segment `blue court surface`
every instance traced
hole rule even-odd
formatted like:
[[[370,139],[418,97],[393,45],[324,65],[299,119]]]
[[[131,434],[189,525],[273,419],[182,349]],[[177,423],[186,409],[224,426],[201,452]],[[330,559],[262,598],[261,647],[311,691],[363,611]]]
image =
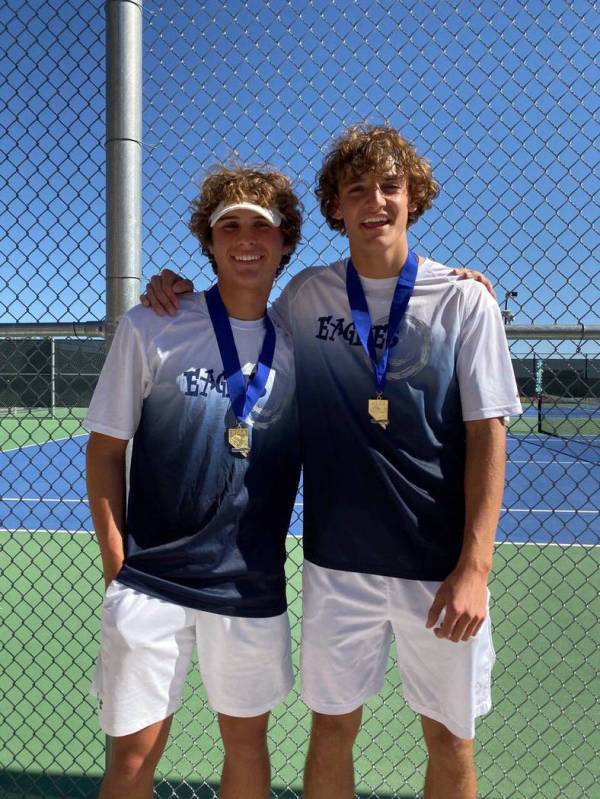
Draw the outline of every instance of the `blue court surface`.
[[[498,542],[596,546],[600,538],[600,510],[591,502],[598,496],[600,485],[600,447],[597,439],[568,440],[541,435],[510,435],[508,441],[507,486],[497,538]],[[84,474],[84,457],[87,435],[80,435],[60,441],[51,441],[41,445],[31,445],[0,453],[0,531],[43,531],[88,534],[93,530],[87,501]],[[292,536],[302,535],[302,496],[299,492],[290,530]]]

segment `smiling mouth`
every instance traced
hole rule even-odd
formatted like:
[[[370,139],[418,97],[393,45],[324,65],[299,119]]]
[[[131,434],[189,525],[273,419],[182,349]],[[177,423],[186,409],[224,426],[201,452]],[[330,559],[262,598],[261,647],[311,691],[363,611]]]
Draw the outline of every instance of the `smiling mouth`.
[[[255,263],[262,259],[262,255],[233,255],[232,257],[236,262],[243,263]]]
[[[389,219],[385,216],[373,216],[365,219],[361,222],[362,226],[368,229],[372,229],[384,227],[389,223]]]

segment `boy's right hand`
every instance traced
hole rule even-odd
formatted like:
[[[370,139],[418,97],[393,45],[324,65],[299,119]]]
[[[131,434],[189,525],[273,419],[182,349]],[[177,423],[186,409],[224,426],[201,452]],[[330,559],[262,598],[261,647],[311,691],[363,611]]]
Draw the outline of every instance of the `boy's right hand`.
[[[140,302],[146,307],[150,307],[160,316],[167,314],[174,316],[179,306],[177,295],[193,291],[193,282],[165,268],[158,274],[152,276],[147,284],[144,292],[140,296]]]

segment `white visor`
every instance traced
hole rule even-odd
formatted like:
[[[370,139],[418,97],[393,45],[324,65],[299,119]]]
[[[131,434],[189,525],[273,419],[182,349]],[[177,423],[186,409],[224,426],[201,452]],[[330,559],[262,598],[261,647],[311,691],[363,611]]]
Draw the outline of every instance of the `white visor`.
[[[217,207],[210,217],[209,222],[211,228],[225,214],[235,210],[244,209],[253,211],[263,217],[275,227],[279,227],[283,219],[281,214],[276,208],[266,208],[250,202],[242,202],[227,204],[222,201]]]

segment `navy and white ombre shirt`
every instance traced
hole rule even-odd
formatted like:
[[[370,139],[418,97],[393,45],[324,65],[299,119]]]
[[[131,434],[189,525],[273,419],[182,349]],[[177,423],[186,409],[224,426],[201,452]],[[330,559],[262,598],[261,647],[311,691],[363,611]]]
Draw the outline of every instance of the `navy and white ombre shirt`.
[[[443,580],[455,566],[462,546],[464,518],[465,421],[519,414],[521,409],[498,304],[477,281],[455,279],[444,266],[427,259],[419,265],[416,286],[390,354],[385,395],[389,402],[389,425],[386,430],[372,422],[368,414],[368,400],[376,395],[372,366],[357,336],[346,293],[346,261],[305,270],[291,281],[275,305],[275,314],[293,332],[304,465],[304,552],[307,559],[322,567],[419,580]],[[387,331],[388,315],[397,278],[378,280],[361,278],[370,312],[375,342],[381,352]]]
[[[278,324],[275,354],[265,392],[250,414],[251,450],[248,459],[232,452],[226,440],[227,428],[237,425],[230,405],[222,363],[203,293],[183,297],[177,316],[162,318],[138,305],[122,317],[84,422],[86,429],[133,442],[126,526],[126,559],[117,579],[131,588],[184,606],[227,615],[262,618],[280,614],[286,610],[284,564],[286,538],[299,479],[300,463],[293,355],[289,336]],[[230,320],[243,372],[250,375],[257,361],[264,334],[264,321],[248,322]]]

